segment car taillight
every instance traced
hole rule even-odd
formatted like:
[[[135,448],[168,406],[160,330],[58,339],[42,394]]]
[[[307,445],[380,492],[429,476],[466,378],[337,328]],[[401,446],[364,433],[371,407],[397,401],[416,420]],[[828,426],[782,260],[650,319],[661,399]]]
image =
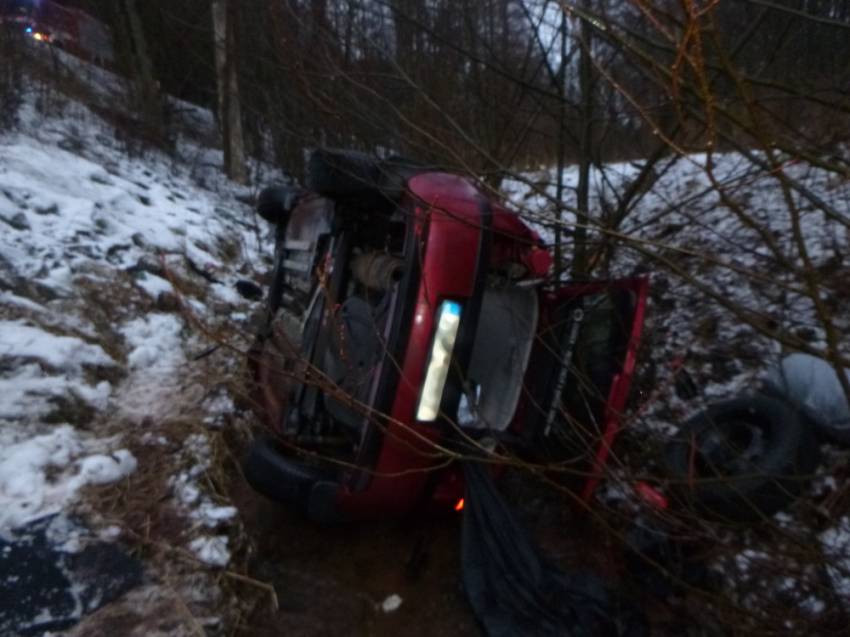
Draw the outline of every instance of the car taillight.
[[[437,317],[437,325],[426,373],[425,380],[417,408],[416,418],[420,421],[433,421],[437,418],[448,373],[455,343],[460,325],[461,307],[459,303],[452,301],[443,301],[439,309]]]

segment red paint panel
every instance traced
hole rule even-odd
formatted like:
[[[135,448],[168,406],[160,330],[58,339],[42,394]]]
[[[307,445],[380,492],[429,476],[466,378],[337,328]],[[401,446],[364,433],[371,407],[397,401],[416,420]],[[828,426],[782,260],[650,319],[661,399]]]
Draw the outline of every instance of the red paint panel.
[[[403,205],[414,214],[420,243],[421,278],[413,323],[409,336],[396,395],[372,481],[368,489],[356,493],[346,492],[340,495],[338,505],[353,517],[363,518],[379,514],[402,513],[417,505],[426,486],[430,470],[446,459],[431,444],[440,440],[440,430],[432,424],[416,423],[415,412],[430,350],[437,308],[443,299],[453,299],[463,304],[474,292],[476,275],[475,269],[481,236],[481,195],[465,178],[441,173],[428,173],[413,178],[409,183],[410,197]]]

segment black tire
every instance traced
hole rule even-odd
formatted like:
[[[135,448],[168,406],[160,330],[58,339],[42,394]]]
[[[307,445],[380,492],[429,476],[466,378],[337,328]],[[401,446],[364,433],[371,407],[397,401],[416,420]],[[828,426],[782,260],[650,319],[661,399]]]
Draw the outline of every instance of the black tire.
[[[716,403],[686,423],[664,449],[663,460],[667,473],[673,480],[672,493],[676,499],[730,521],[754,521],[773,514],[794,500],[814,471],[818,460],[818,448],[812,427],[790,403],[759,394]]]
[[[399,157],[382,160],[367,154],[355,151],[327,149],[318,149],[311,154],[307,168],[306,185],[309,190],[342,203],[346,207],[386,214],[393,209],[406,189],[407,180],[417,174],[433,169]]]
[[[297,203],[303,193],[299,188],[292,186],[272,186],[263,189],[260,193],[257,200],[256,208],[261,217],[271,224],[286,224],[290,213]]]
[[[850,446],[850,424],[843,426],[832,425],[825,423],[819,419],[812,419],[816,425],[818,433],[825,439],[843,446]]]
[[[361,152],[319,149],[313,152],[308,163],[306,184],[308,189],[324,196],[336,199],[344,198],[371,197],[379,188],[381,181],[381,172],[376,158]]]

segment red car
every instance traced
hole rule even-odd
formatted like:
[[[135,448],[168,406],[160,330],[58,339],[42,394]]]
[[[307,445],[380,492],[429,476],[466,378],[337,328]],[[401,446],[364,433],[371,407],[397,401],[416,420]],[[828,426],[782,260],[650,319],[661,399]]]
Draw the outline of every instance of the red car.
[[[535,232],[466,177],[399,160],[378,160],[352,152],[316,151],[308,164],[307,189],[273,187],[262,192],[257,211],[276,227],[275,267],[268,297],[268,313],[250,356],[257,408],[272,434],[255,440],[245,461],[245,475],[256,490],[322,521],[393,516],[428,506],[448,510],[462,507],[463,477],[453,459],[459,455],[486,457],[488,449],[550,464],[559,478],[569,475],[584,499],[592,496],[616,435],[632,377],[648,289],[646,278],[559,285],[550,276],[552,257]]]

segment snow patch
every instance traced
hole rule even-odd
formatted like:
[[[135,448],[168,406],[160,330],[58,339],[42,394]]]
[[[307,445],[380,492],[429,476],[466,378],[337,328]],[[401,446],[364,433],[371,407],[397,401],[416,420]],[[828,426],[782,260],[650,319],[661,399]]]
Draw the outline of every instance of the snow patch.
[[[837,525],[821,533],[819,537],[824,553],[828,559],[827,570],[835,591],[838,596],[846,601],[850,598],[850,517],[844,516]]]
[[[73,500],[79,490],[87,484],[104,484],[116,481],[132,473],[136,467],[136,460],[129,451],[122,449],[109,453],[91,453],[106,445],[106,441],[85,439],[70,425],[62,425],[48,433],[27,438],[28,432],[7,429],[0,431],[0,531],[16,528],[40,517],[59,511]]]
[[[200,561],[211,566],[218,567],[225,567],[229,563],[231,555],[228,549],[228,537],[224,535],[216,536],[202,536],[195,539],[190,543],[189,547],[195,554]]]
[[[67,370],[77,370],[83,365],[115,365],[115,361],[105,353],[99,345],[90,344],[76,337],[58,336],[19,321],[0,321],[0,356],[39,359],[56,368]]]
[[[150,373],[172,371],[183,361],[181,336],[182,322],[173,314],[152,314],[127,322],[120,331],[132,349],[126,359],[131,370],[146,370]]]
[[[385,613],[390,613],[394,612],[399,609],[403,602],[403,599],[397,594],[391,594],[382,601],[381,606],[381,610]]]
[[[109,382],[103,381],[92,387],[68,374],[50,375],[38,363],[30,363],[19,367],[4,377],[0,377],[0,419],[9,421],[35,419],[50,411],[53,407],[50,400],[70,394],[78,397],[96,409],[105,409],[113,390]]]
[[[169,281],[161,277],[148,273],[142,273],[135,281],[136,285],[142,289],[154,299],[158,298],[161,293],[174,293],[174,287]]]

